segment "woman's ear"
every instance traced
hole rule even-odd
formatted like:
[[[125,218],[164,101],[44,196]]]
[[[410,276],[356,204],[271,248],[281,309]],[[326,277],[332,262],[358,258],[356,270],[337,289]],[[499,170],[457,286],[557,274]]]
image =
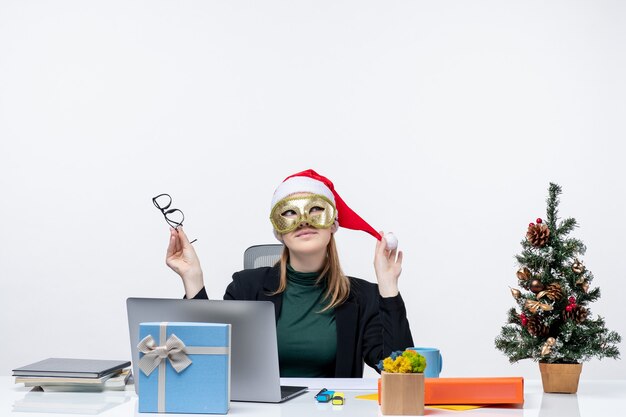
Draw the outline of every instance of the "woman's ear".
[[[338,231],[339,227],[339,226],[338,222],[335,221],[331,227],[331,233],[334,234]]]

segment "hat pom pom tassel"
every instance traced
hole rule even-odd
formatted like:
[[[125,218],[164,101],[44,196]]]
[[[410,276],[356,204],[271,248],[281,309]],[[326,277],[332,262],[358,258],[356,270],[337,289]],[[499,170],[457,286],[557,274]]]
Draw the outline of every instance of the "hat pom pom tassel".
[[[392,233],[385,233],[384,236],[386,243],[386,249],[390,251],[397,249],[398,245],[398,240],[396,236]]]

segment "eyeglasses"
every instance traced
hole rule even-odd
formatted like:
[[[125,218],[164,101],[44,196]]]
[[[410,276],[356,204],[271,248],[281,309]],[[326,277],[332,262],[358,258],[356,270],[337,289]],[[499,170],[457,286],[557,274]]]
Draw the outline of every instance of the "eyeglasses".
[[[152,199],[153,203],[157,209],[161,211],[164,216],[166,221],[171,227],[176,228],[182,226],[184,219],[184,215],[182,211],[178,209],[174,208],[170,208],[172,201],[171,195],[166,194],[160,194]]]
[[[184,218],[184,214],[180,209],[174,208],[170,208],[172,201],[172,197],[168,194],[160,194],[153,198],[152,199],[154,206],[162,212],[166,221],[169,225],[175,229],[183,225]],[[195,239],[189,243],[194,243],[197,239]]]

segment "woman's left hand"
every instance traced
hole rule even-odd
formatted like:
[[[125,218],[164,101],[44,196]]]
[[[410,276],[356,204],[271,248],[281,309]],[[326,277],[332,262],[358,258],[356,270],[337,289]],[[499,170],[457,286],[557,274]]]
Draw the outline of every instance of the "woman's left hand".
[[[399,292],[398,287],[398,281],[402,268],[402,261],[403,255],[402,251],[397,252],[397,249],[390,251],[386,249],[386,242],[383,231],[380,231],[382,239],[377,242],[374,260],[374,266],[380,294],[384,298],[397,296]]]

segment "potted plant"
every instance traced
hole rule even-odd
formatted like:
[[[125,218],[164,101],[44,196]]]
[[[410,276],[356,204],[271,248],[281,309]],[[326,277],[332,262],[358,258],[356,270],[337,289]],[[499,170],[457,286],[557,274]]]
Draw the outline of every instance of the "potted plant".
[[[424,415],[424,376],[423,372],[426,367],[426,359],[416,351],[394,351],[390,356],[379,362],[378,367],[381,372],[382,377],[381,384],[381,410],[383,415]]]
[[[593,358],[619,358],[619,351],[616,345],[622,340],[618,333],[608,330],[602,317],[593,318],[588,305],[600,298],[600,289],[592,287],[593,275],[580,260],[586,249],[581,240],[567,236],[577,226],[576,219],[570,218],[560,221],[557,216],[561,187],[550,183],[546,219],[537,218],[535,222],[529,224],[525,237],[521,243],[523,250],[516,258],[520,267],[517,273],[519,289],[510,289],[518,308],[511,308],[508,313],[508,320],[495,340],[495,346],[505,354],[512,363],[528,358],[538,361],[542,378],[544,392],[576,393],[583,362]]]

